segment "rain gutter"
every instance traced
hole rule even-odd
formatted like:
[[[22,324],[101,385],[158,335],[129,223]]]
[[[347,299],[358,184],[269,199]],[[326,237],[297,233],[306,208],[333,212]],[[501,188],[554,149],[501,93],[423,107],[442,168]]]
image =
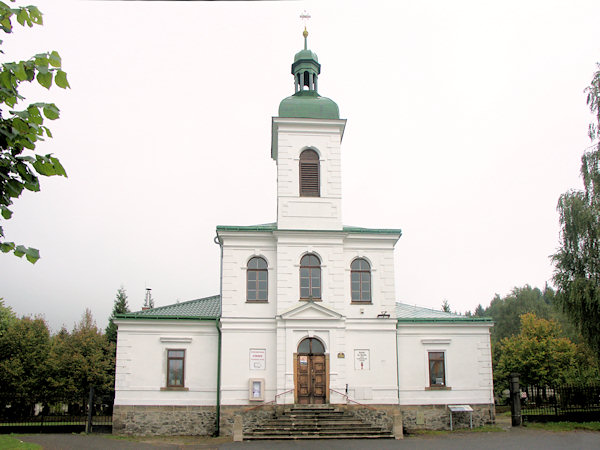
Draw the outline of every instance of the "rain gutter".
[[[215,323],[218,335],[218,344],[217,367],[216,405],[216,413],[215,436],[220,436],[220,421],[221,399],[221,371],[222,349],[222,334],[220,316],[222,314],[223,292],[223,244],[217,233],[213,241],[220,246],[220,308],[219,317],[216,318]]]

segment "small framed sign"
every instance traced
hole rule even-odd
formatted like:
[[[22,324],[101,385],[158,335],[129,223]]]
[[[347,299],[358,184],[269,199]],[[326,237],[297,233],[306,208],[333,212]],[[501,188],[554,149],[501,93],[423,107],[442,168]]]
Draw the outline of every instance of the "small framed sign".
[[[266,370],[266,349],[250,349],[249,354],[250,370]]]
[[[355,349],[354,352],[355,370],[370,370],[370,350],[366,349]]]
[[[264,401],[264,379],[253,378],[249,380],[249,401]]]

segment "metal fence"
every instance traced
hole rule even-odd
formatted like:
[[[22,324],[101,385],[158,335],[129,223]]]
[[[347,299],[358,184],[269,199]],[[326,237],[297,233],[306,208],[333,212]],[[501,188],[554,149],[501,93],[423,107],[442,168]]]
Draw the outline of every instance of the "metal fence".
[[[521,412],[524,421],[585,421],[600,420],[600,385],[593,385],[581,386],[573,385],[551,386],[536,386],[530,385],[521,387]]]
[[[19,397],[3,395],[0,392],[0,434],[13,433],[64,433],[88,431],[93,432],[112,432],[112,414],[114,397],[113,393],[102,395],[93,395],[91,412],[86,399],[79,402],[67,401],[59,401],[51,404],[41,403],[35,403]]]

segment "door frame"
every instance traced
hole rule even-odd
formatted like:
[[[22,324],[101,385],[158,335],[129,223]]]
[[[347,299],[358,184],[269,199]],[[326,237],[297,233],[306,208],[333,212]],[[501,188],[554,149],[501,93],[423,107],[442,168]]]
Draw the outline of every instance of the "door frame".
[[[298,372],[298,357],[299,355],[296,351],[293,355],[293,364],[294,386],[294,403],[298,404],[299,381]],[[330,402],[329,377],[330,379],[330,364],[329,353],[324,353],[325,359],[325,404],[329,404]]]

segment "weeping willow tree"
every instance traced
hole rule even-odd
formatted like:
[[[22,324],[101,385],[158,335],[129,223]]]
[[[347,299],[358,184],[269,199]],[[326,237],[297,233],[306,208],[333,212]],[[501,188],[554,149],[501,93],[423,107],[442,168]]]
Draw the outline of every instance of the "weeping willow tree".
[[[600,180],[600,63],[591,83],[586,89],[588,106],[594,115],[594,120],[589,127],[588,134],[594,145],[582,156],[581,174],[584,184],[584,191],[573,190],[560,195],[557,209],[559,213],[561,229],[560,238],[561,244],[556,254],[551,257],[556,267],[553,278],[558,290],[558,299],[564,311],[579,328],[582,334],[600,361]]]

